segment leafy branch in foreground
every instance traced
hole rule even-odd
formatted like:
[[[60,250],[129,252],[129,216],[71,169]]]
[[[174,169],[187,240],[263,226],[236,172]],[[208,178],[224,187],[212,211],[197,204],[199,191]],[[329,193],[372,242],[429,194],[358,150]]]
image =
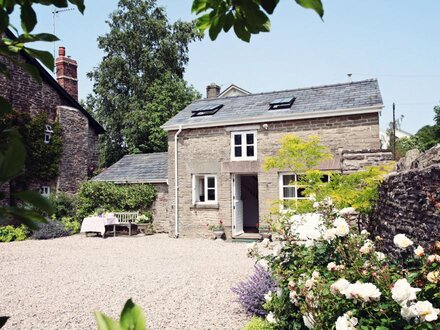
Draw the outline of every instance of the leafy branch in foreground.
[[[111,318],[100,312],[95,312],[95,316],[97,321],[98,326],[98,330],[146,330],[146,322],[144,314],[142,310],[138,305],[134,304],[130,298],[125,304],[121,314],[119,322]]]
[[[197,28],[202,32],[209,30],[209,35],[211,40],[215,40],[221,31],[228,32],[232,27],[237,37],[244,41],[249,42],[252,34],[257,34],[261,32],[269,32],[271,24],[268,15],[272,15],[280,0],[219,0],[215,1],[209,0],[193,0],[192,11],[198,15],[197,22]],[[321,0],[295,0],[296,3],[304,8],[313,10],[322,18],[324,14],[324,10]]]

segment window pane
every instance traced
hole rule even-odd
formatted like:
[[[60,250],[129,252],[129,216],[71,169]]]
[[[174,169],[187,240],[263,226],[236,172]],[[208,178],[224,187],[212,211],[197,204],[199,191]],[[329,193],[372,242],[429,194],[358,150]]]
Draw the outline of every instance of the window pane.
[[[235,157],[242,157],[242,147],[235,147],[234,153]]]
[[[283,198],[294,198],[295,196],[295,188],[293,187],[284,187],[283,190]]]
[[[208,177],[207,181],[208,185],[207,187],[210,188],[215,188],[215,178],[213,177]]]
[[[208,199],[206,200],[210,201],[214,201],[215,199],[215,189],[208,189]]]
[[[242,137],[239,133],[239,135],[234,135],[234,144],[237,145],[241,145],[242,143]]]
[[[283,185],[293,185],[295,180],[295,175],[283,175]]]
[[[204,190],[204,183],[205,181],[203,177],[199,178],[199,188],[198,186],[199,192],[199,201],[201,202],[205,201]]]
[[[305,188],[298,188],[297,191],[297,197],[300,198],[300,197],[305,198],[306,196],[304,193]]]
[[[249,146],[249,144],[254,144],[254,134],[252,133],[250,134],[246,134],[246,142]]]
[[[254,147],[252,146],[247,146],[247,156],[249,157],[253,157],[254,155]]]

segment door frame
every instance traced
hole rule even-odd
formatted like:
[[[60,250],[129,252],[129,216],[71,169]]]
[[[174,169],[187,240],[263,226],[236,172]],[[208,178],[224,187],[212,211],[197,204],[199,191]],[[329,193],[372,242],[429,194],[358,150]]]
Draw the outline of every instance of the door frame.
[[[237,183],[236,185],[237,179],[241,174],[237,173],[231,173],[231,202],[232,222],[232,237],[238,237],[238,236],[243,234],[244,233],[244,229],[243,229],[239,232],[237,232],[237,227],[236,229],[237,223],[236,224],[237,219],[236,212],[237,212],[236,207]],[[240,190],[241,188],[241,184],[238,186]],[[242,218],[243,216],[243,211],[242,213]],[[241,190],[240,193],[241,195]],[[242,221],[243,223],[243,218]]]

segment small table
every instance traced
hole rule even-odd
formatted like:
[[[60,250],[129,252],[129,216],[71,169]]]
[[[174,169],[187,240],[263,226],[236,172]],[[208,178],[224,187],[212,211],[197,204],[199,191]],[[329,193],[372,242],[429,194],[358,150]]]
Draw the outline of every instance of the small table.
[[[102,216],[91,216],[84,218],[84,219],[81,226],[81,233],[85,233],[92,232],[101,233],[101,234],[104,239],[105,235],[105,226],[109,225],[113,225],[114,231],[114,237],[116,232],[115,228],[118,223],[118,219],[116,217],[109,215],[108,216],[104,215]]]

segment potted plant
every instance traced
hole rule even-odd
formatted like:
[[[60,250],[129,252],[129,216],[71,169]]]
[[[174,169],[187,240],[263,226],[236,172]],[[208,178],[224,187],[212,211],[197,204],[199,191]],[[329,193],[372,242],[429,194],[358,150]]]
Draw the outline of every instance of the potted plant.
[[[216,240],[217,239],[222,239],[225,233],[223,222],[221,219],[217,224],[210,225],[209,228],[213,233]]]
[[[139,215],[137,218],[136,223],[138,229],[146,235],[150,235],[154,234],[153,223],[152,224],[153,221],[151,212],[147,212],[147,213]]]

